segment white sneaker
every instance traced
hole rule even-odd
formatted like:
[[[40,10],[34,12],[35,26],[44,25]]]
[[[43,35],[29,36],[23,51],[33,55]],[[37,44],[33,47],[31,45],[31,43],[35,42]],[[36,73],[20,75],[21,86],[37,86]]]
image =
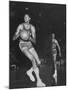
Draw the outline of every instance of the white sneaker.
[[[40,80],[38,81],[37,82],[37,87],[45,87],[47,85],[45,84]]]
[[[33,72],[28,71],[26,72],[32,82],[35,82],[35,79],[32,73]]]

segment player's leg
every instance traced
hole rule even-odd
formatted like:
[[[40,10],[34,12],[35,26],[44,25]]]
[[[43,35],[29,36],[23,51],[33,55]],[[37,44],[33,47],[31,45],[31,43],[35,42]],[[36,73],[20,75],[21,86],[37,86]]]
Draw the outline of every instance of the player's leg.
[[[56,54],[53,55],[54,63],[56,63]]]
[[[34,57],[37,63],[37,64],[41,64],[41,62],[37,53],[35,49],[33,48],[32,48],[29,50]]]
[[[39,75],[39,68],[37,67],[33,69],[35,70],[34,71],[37,79],[37,84],[36,82],[37,87],[42,87],[46,86],[42,81]]]
[[[35,79],[32,73],[33,71],[33,67],[31,67],[26,73],[32,82],[35,82]]]
[[[36,65],[35,67],[35,62],[33,62],[33,67],[37,80],[37,84],[38,88],[40,86],[46,86],[42,81],[39,75],[39,69]],[[39,63],[39,59],[37,54],[34,48],[32,48],[29,50],[31,54],[32,54],[35,59],[36,61],[36,58],[38,63]]]
[[[56,58],[57,54],[55,54],[53,55],[54,65],[55,69],[57,69],[56,60]]]
[[[53,76],[54,80],[55,78],[55,82],[57,85],[57,70],[56,59],[56,54],[53,55],[54,60],[54,64],[55,70]]]
[[[32,61],[33,68],[31,69],[34,71],[37,78],[37,86],[45,86],[45,85],[41,80],[39,74],[39,70],[36,64],[35,60],[35,56],[33,56],[32,52],[30,52],[34,50],[32,48],[28,49],[28,47],[26,48],[21,48],[21,51],[25,53],[24,54]],[[32,75],[32,74],[31,73],[31,75]]]
[[[27,57],[28,57],[30,61],[31,59],[32,64],[34,62],[34,58],[33,57],[29,51],[27,47],[23,47],[25,48],[21,48],[21,50],[26,56]],[[35,79],[32,73],[33,71],[33,67],[31,67],[26,73],[29,77],[31,81],[33,81],[34,83]]]
[[[57,69],[55,69],[55,72],[53,76],[55,80],[55,84],[57,85]]]

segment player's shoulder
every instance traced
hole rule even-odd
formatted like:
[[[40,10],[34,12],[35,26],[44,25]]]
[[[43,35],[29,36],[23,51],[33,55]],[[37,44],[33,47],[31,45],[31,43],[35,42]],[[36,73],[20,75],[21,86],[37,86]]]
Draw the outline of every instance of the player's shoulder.
[[[24,24],[25,23],[21,23],[20,25],[19,23],[19,26],[23,26]]]
[[[35,26],[31,24],[30,23],[31,28],[35,28]]]
[[[58,42],[55,38],[55,43],[59,43]]]
[[[22,23],[17,26],[20,28],[22,28],[24,24],[25,23]]]

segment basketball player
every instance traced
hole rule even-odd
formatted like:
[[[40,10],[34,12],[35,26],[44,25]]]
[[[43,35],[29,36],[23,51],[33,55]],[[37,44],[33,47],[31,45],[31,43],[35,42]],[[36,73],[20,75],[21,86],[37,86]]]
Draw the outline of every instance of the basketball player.
[[[55,82],[57,85],[57,65],[56,61],[57,53],[57,46],[59,51],[59,56],[61,56],[61,52],[60,47],[58,42],[55,38],[55,34],[53,32],[52,37],[52,54],[54,63],[55,71],[53,75],[54,80],[55,78]]]
[[[13,40],[15,40],[19,37],[20,37],[19,46],[19,47],[22,52],[23,53],[27,56],[32,63],[32,67],[25,73],[29,76],[30,80],[34,82],[35,80],[35,79],[32,73],[33,71],[35,73],[37,80],[37,84],[36,82],[37,87],[41,87],[46,85],[42,82],[42,81],[39,75],[39,69],[37,65],[40,65],[41,63],[39,59],[38,55],[34,48],[32,44],[33,43],[31,42],[36,43],[36,34],[35,27],[31,24],[29,22],[31,18],[30,18],[28,14],[27,13],[24,17],[24,20],[25,22],[19,25],[15,34],[13,38]]]

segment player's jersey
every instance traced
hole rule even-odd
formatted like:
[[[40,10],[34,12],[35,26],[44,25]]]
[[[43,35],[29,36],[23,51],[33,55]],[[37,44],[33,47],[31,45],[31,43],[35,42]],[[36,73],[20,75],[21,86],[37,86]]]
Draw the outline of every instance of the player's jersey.
[[[24,23],[23,25],[23,30],[20,31],[20,36],[23,41],[28,41],[31,36],[31,25],[29,29],[26,29]]]
[[[27,47],[29,50],[32,46],[32,44],[29,39],[31,36],[31,24],[29,29],[26,29],[24,23],[23,25],[23,30],[20,31],[20,38],[19,47],[22,51],[24,47]]]
[[[55,41],[52,41],[52,49],[56,49],[56,45]]]

